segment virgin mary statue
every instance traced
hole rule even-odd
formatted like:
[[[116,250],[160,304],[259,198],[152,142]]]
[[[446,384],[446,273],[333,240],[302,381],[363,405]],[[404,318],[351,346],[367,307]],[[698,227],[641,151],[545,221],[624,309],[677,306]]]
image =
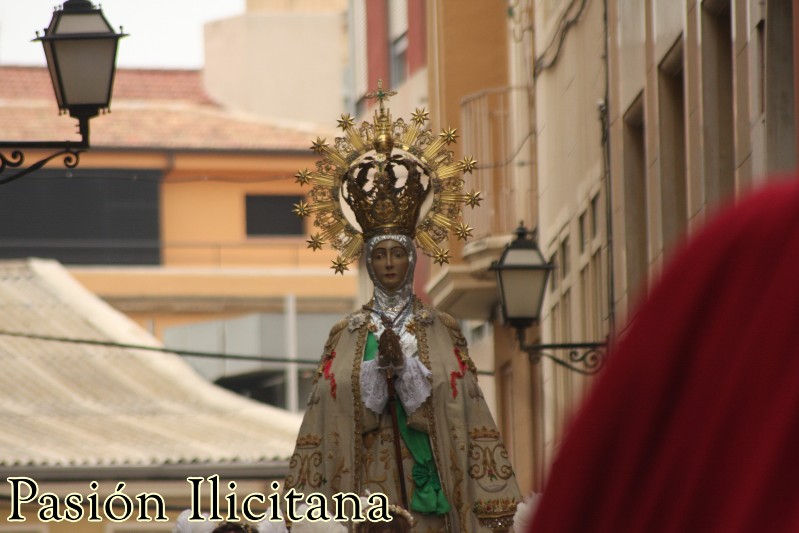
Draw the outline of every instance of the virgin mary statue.
[[[383,101],[390,95],[379,88],[375,95],[380,104],[373,123],[364,122],[357,130],[349,115],[338,121],[345,134],[332,146],[318,139],[313,146],[323,157],[314,172],[302,171],[297,176],[300,182],[314,184],[310,196],[315,203],[294,206],[299,215],[317,214],[315,225],[321,230],[307,242],[315,249],[328,243],[341,252],[332,267],[340,273],[361,253],[375,290],[370,301],[332,327],[325,345],[284,487],[305,494],[323,494],[329,504],[337,493],[380,494],[411,513],[415,532],[484,533],[512,518],[521,496],[508,455],[481,391],[464,336],[455,318],[426,304],[414,296],[413,283],[418,247],[440,263],[448,261],[448,252],[438,246],[450,229],[465,238],[472,229],[453,220],[460,215],[460,203],[476,204],[480,193],[461,194],[463,171],[471,171],[475,161],[469,157],[456,162],[446,146],[455,140],[454,130],[446,130],[437,138],[423,127],[428,114],[418,109],[410,123],[392,122]],[[347,527],[357,532],[359,524],[351,521]]]

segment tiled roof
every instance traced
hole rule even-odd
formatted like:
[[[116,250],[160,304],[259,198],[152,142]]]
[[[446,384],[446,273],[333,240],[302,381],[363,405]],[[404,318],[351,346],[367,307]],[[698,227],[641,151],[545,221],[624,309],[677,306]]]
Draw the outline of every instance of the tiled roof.
[[[171,100],[204,104],[214,104],[203,88],[201,71],[195,70],[122,69],[118,69],[115,78],[112,103],[116,100]],[[53,86],[47,69],[42,67],[2,66],[0,70],[0,99],[26,99],[55,101]]]
[[[307,150],[311,140],[322,133],[313,127],[279,123],[227,110],[213,102],[204,91],[201,71],[118,69],[116,77],[110,115],[94,117],[91,121],[91,145],[96,148],[109,148],[229,150]],[[49,75],[45,67],[0,67],[0,122],[3,126],[2,138],[6,141],[32,140],[79,140],[74,119],[59,115]]]
[[[0,333],[0,471],[21,467],[28,468],[156,467],[206,464],[255,466],[266,463],[285,462],[292,452],[301,416],[240,397],[203,380],[180,357],[166,353],[15,337]],[[41,260],[0,262],[0,303],[3,318],[0,330],[37,336],[76,338],[129,344],[157,346],[157,342],[143,330],[77,284],[57,262]]]

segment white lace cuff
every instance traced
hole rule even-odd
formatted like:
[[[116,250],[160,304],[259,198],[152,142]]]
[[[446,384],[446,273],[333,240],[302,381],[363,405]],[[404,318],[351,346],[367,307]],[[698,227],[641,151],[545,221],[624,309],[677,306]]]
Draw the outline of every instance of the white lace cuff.
[[[429,378],[431,373],[415,355],[414,357],[406,357],[404,369],[400,373],[396,382],[396,387],[397,393],[405,409],[407,415],[410,415],[419,408],[430,395],[432,388]]]
[[[388,392],[385,373],[379,369],[377,358],[371,360],[362,362],[360,372],[360,381],[362,400],[366,407],[378,414],[381,414],[385,408],[388,398]]]

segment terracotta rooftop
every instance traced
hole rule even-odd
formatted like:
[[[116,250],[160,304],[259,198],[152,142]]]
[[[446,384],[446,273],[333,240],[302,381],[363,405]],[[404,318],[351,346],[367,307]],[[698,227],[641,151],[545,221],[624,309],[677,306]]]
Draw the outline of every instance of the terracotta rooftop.
[[[112,103],[116,100],[172,100],[210,105],[214,103],[202,88],[202,72],[197,70],[118,69],[115,79]],[[47,69],[43,67],[3,66],[0,69],[0,99],[23,99],[55,101],[53,86]]]
[[[186,70],[117,69],[110,115],[94,117],[91,122],[91,142],[93,147],[114,148],[228,150],[307,150],[313,138],[324,134],[317,129],[276,123],[250,115],[232,112],[213,102],[203,89],[201,70]],[[59,116],[51,81],[45,67],[1,66],[0,71],[0,122],[3,126],[3,141],[32,140],[79,140],[76,130],[77,121],[67,116]]]
[[[280,474],[293,450],[301,416],[243,398],[205,381],[180,357],[167,353],[96,345],[53,342],[39,337],[75,338],[137,345],[160,346],[149,334],[83,288],[54,260],[0,261],[0,305],[3,309],[3,322],[0,335],[0,472],[117,469],[198,469],[210,465]],[[24,339],[9,333],[30,335]]]

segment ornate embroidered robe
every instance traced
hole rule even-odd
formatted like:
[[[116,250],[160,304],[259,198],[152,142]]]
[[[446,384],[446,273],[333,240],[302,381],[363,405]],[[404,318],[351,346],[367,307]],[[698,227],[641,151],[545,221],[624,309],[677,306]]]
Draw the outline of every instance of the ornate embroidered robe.
[[[491,508],[512,506],[522,498],[504,446],[477,382],[476,370],[468,354],[466,342],[456,321],[450,316],[429,307],[415,300],[413,321],[405,328],[416,335],[420,360],[432,373],[432,394],[408,419],[408,426],[428,433],[442,489],[451,507],[445,515],[413,513],[419,532],[488,533],[492,530],[481,527],[473,510],[475,503]],[[334,326],[325,347],[285,483],[285,490],[293,488],[298,492],[324,494],[332,506],[332,495],[341,492],[387,494],[390,503],[402,505],[391,418],[388,408],[380,416],[364,406],[361,396],[360,371],[371,318],[368,312],[359,310]],[[414,460],[400,438],[409,502],[415,487],[413,479]]]

